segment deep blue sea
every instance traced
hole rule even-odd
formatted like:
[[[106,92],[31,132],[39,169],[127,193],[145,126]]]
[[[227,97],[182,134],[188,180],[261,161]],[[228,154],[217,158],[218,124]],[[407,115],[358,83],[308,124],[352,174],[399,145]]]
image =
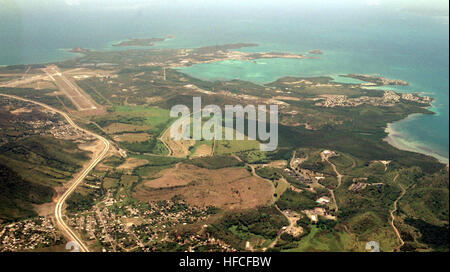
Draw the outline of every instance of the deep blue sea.
[[[436,99],[433,106],[434,115],[416,115],[391,125],[391,129],[399,146],[438,157],[448,162],[449,152],[449,16],[431,16],[414,13],[400,9],[381,6],[355,5],[337,5],[324,7],[319,5],[291,4],[280,5],[272,4],[252,5],[240,4],[230,5],[201,2],[192,5],[178,0],[173,4],[144,5],[139,8],[131,6],[125,9],[113,6],[67,6],[63,2],[57,5],[30,6],[6,0],[7,5],[0,8],[0,65],[40,63],[71,58],[77,56],[64,50],[78,46],[100,50],[118,50],[110,44],[129,38],[144,38],[176,35],[175,39],[160,43],[155,47],[192,47],[239,42],[256,42],[260,47],[244,49],[254,51],[279,51],[297,53],[305,53],[312,49],[320,49],[325,53],[317,60],[259,60],[255,63],[237,61],[197,65],[183,71],[205,79],[221,79],[238,78],[261,83],[269,82],[284,75],[310,76],[327,75],[335,76],[346,73],[362,73],[379,75],[390,78],[406,80],[410,83],[409,87],[395,89],[407,92],[422,92]]]

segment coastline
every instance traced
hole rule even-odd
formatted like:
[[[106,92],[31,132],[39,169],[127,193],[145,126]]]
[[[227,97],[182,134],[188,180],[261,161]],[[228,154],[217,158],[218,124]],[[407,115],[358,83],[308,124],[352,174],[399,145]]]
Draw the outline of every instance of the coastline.
[[[426,146],[421,146],[416,143],[412,142],[404,135],[403,135],[393,127],[394,123],[388,123],[385,131],[388,135],[383,140],[392,146],[398,149],[406,151],[414,152],[422,154],[436,158],[440,162],[447,165],[449,164],[449,159],[439,154],[435,151],[430,148],[424,147]],[[416,114],[411,114],[406,118],[413,118]]]
[[[434,150],[418,142],[413,142],[409,140],[407,135],[401,133],[393,127],[395,123],[411,118],[417,114],[411,114],[406,118],[392,123],[388,123],[385,129],[387,136],[383,140],[392,146],[398,149],[422,154],[436,158],[440,162],[449,165],[449,158],[446,157],[439,154]],[[43,64],[65,61],[82,56],[82,53],[78,52],[70,52],[70,49],[66,48],[58,48],[57,50],[60,54],[56,56],[52,56],[45,61],[26,64],[22,65]],[[133,49],[142,49],[144,46],[126,46],[122,47],[112,46],[116,42],[124,41],[122,39],[117,41],[111,41],[107,42],[106,46],[98,48],[89,48],[90,50],[107,51],[119,51]],[[365,86],[364,89],[387,89],[402,93],[410,93],[411,86]],[[323,74],[333,78],[333,82],[342,83],[352,83],[357,84],[365,81],[349,78],[339,76],[346,73],[337,73],[327,74]],[[258,79],[259,75],[254,78],[241,79],[262,85],[270,81],[263,80],[259,81]],[[434,104],[438,101],[432,94],[434,101],[428,109],[434,112],[438,116],[441,114]],[[213,80],[218,79],[223,80],[227,78],[213,78],[203,77],[195,73],[192,76],[205,80]],[[247,60],[231,60],[234,62],[247,62],[252,63]],[[13,64],[0,64],[0,67],[6,67]],[[226,60],[217,62],[216,63],[226,62],[230,60]],[[177,67],[177,69],[183,70],[184,67]],[[274,58],[274,60],[279,60],[284,58]],[[292,76],[302,76],[300,75],[292,74]],[[193,66],[185,68],[191,68],[197,64],[195,64]],[[260,64],[269,64],[265,62]],[[154,46],[156,50],[158,47]],[[278,76],[275,80],[279,78]]]

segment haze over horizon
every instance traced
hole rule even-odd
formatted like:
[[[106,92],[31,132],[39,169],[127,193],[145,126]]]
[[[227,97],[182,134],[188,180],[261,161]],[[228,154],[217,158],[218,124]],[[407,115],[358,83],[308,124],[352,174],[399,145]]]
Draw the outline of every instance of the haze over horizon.
[[[28,9],[39,10],[49,8],[53,9],[67,7],[84,9],[86,8],[90,9],[131,10],[160,7],[183,8],[193,8],[191,9],[210,7],[226,7],[235,6],[243,8],[245,7],[255,9],[272,8],[276,7],[281,8],[304,7],[325,9],[336,8],[358,8],[367,7],[392,8],[416,10],[422,9],[422,11],[439,11],[441,15],[448,15],[449,6],[449,2],[444,0],[345,0],[341,1],[327,0],[310,1],[300,0],[283,0],[279,1],[265,0],[249,0],[245,1],[229,0],[174,0],[170,1],[162,0],[133,0],[129,1],[123,0],[43,0],[39,1],[25,0],[1,0],[0,3],[3,10],[18,8],[24,10]]]

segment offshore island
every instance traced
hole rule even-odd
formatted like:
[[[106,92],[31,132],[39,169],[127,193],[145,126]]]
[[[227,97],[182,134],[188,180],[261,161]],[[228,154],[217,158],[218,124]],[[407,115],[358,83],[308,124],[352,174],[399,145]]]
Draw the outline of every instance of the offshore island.
[[[133,46],[153,46],[156,44],[155,43],[167,41],[165,40],[169,39],[173,39],[176,37],[172,35],[167,35],[166,37],[162,38],[130,38],[130,39],[113,44],[112,46],[120,47]]]

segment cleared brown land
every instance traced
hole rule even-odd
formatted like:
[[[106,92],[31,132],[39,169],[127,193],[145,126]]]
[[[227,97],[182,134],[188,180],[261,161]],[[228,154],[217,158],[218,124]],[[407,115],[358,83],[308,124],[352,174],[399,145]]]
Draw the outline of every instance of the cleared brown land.
[[[152,97],[148,98],[150,97],[145,98],[146,102],[149,103],[156,103],[163,100],[163,98],[159,96],[154,96],[156,97]]]
[[[40,90],[44,89],[47,90],[58,90],[58,89],[54,83],[45,79],[41,80],[40,80],[21,85],[22,88],[34,88]],[[65,95],[65,94],[61,92],[61,94]]]
[[[152,137],[152,135],[147,133],[123,133],[125,134],[118,135],[114,137],[114,140],[124,142],[142,142],[148,140]]]
[[[146,160],[134,158],[127,158],[125,162],[118,167],[118,169],[133,169],[140,166],[147,164],[149,162]]]
[[[10,111],[10,113],[15,115],[19,115],[23,113],[28,113],[32,112],[32,110],[24,107],[22,108],[20,108]]]
[[[196,148],[195,153],[191,156],[194,158],[198,157],[211,156],[213,154],[211,145],[203,144]]]
[[[229,168],[214,170],[200,168],[192,165],[178,164],[175,168],[167,169],[160,172],[160,177],[154,180],[145,181],[137,189],[133,196],[144,201],[169,199],[176,195],[180,196],[190,205],[205,207],[206,206],[214,206],[226,209],[246,209],[269,204],[271,202],[273,194],[273,187],[266,181],[257,177],[252,176],[246,169],[240,168]]]
[[[273,99],[282,100],[297,101],[301,101],[301,99],[297,97],[281,96],[276,96],[274,97],[273,98]]]
[[[170,149],[172,153],[171,156],[180,158],[184,158],[188,156],[189,154],[189,148],[195,144],[195,140],[186,140],[182,139],[178,140],[173,140],[170,136],[170,129],[169,129],[162,135],[161,139],[164,143],[165,142]]]
[[[285,168],[287,165],[287,161],[283,160],[276,160],[278,161],[273,161],[267,164],[268,167],[279,168]]]
[[[112,134],[124,132],[137,131],[142,131],[151,129],[151,126],[140,126],[128,124],[120,123],[113,123],[104,128],[105,132]]]

